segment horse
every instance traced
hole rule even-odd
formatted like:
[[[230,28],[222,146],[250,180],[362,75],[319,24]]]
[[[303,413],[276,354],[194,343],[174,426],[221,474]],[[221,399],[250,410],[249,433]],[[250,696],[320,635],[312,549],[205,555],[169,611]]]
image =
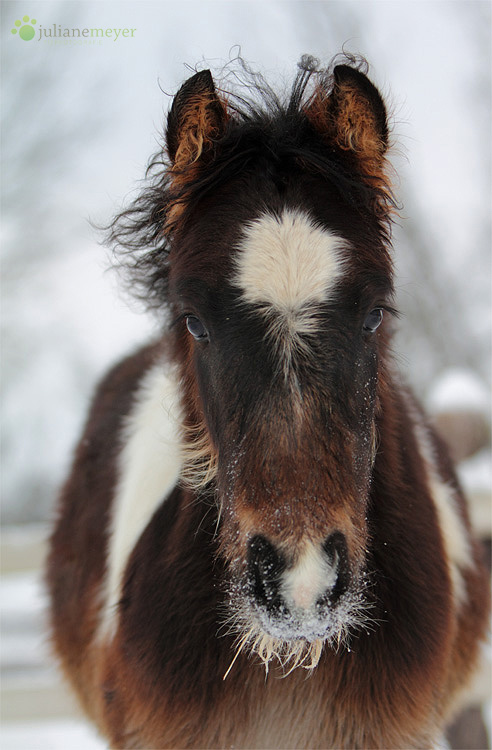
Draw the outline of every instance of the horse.
[[[476,669],[488,625],[489,583],[479,544],[473,536],[465,501],[447,453],[395,363],[391,347],[396,318],[391,229],[398,206],[391,187],[390,140],[387,108],[362,59],[337,58],[325,69],[311,57],[302,57],[291,89],[277,94],[258,74],[245,75],[249,87],[234,94],[203,69],[185,81],[171,102],[163,145],[149,164],[147,180],[137,198],[106,229],[135,293],[159,314],[162,334],[114,366],[97,390],[59,502],[47,564],[51,634],[56,655],[85,712],[114,748],[436,748]]]

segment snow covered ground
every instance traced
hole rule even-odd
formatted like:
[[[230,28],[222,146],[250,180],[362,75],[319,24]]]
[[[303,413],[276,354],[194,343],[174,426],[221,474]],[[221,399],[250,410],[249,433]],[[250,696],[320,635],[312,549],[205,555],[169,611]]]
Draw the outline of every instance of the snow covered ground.
[[[58,721],[41,721],[25,723],[4,723],[0,733],[0,741],[2,750],[102,750],[107,747],[105,743],[95,735],[94,731],[86,724],[75,720],[62,720]]]
[[[68,689],[63,683],[52,658],[46,634],[46,599],[40,573],[46,533],[42,526],[12,529],[2,533],[2,575],[0,579],[0,622],[1,712],[0,747],[4,750],[101,750],[107,746],[84,720]]]

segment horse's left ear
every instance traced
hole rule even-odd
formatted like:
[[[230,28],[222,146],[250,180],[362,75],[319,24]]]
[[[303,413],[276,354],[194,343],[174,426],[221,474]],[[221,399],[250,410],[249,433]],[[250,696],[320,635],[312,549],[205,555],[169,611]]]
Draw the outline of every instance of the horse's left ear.
[[[168,153],[173,165],[173,173],[183,175],[190,166],[213,155],[214,141],[223,134],[228,118],[225,106],[218,96],[215,87],[210,70],[205,70],[197,73],[184,83],[174,98],[171,109],[168,115],[166,137]]]
[[[376,176],[383,170],[383,158],[388,146],[388,129],[385,105],[377,89],[363,73],[356,69],[346,65],[340,65],[333,68],[333,88],[329,93],[319,86],[306,110],[306,115],[316,129],[324,138],[344,151],[349,152],[354,155],[363,173]]]

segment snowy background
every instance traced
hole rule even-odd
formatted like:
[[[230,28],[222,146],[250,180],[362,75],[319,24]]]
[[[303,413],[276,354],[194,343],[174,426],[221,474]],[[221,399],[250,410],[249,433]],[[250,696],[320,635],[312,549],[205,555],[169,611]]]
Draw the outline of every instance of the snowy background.
[[[488,420],[491,355],[490,264],[491,206],[491,7],[488,1],[399,2],[280,0],[184,0],[169,2],[1,2],[2,88],[2,521],[8,550],[19,548],[21,561],[2,567],[2,628],[15,640],[2,639],[3,686],[39,679],[41,686],[24,712],[4,702],[2,748],[98,747],[97,740],[83,724],[65,723],[74,712],[40,708],[56,678],[51,673],[42,634],[42,596],[35,572],[44,553],[39,545],[95,382],[109,363],[153,333],[156,324],[119,291],[117,277],[91,223],[104,224],[134,192],[150,155],[155,152],[171,96],[196,65],[219,70],[238,53],[280,87],[292,80],[297,60],[306,51],[327,62],[342,49],[364,55],[370,63],[370,75],[388,100],[396,146],[393,161],[400,178],[395,189],[404,206],[394,239],[398,271],[398,305],[403,314],[397,347],[399,365],[425,401],[443,397],[439,384],[454,368],[466,369],[468,379],[454,378],[445,398],[459,402],[479,392],[479,408]],[[39,38],[39,27],[53,27],[136,28],[134,38],[105,39],[97,44]],[[490,490],[490,465],[480,457],[463,469],[467,483],[479,483],[481,492]],[[35,20],[35,38],[27,43],[10,32],[16,21],[28,13]]]

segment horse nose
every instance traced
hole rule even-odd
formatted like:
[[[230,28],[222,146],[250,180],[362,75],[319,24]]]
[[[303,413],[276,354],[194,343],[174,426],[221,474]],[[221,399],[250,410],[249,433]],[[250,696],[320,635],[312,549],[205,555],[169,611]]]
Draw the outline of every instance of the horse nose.
[[[292,610],[307,610],[313,607],[322,607],[334,605],[347,590],[349,586],[349,566],[347,546],[344,534],[338,531],[329,535],[323,544],[307,544],[302,553],[298,555],[294,563],[288,566],[284,555],[265,537],[258,535],[252,538],[249,544],[249,574],[253,597],[257,603],[271,613]]]
[[[336,571],[336,579],[330,590],[328,595],[331,603],[335,603],[348,589],[350,580],[350,573],[348,551],[345,535],[341,531],[336,531],[329,536],[325,541],[323,545],[323,551],[332,569]]]
[[[280,592],[282,577],[286,567],[285,559],[265,537],[258,535],[250,539],[248,554],[249,573],[253,596],[257,603],[263,606],[269,611],[280,610],[284,604]]]

